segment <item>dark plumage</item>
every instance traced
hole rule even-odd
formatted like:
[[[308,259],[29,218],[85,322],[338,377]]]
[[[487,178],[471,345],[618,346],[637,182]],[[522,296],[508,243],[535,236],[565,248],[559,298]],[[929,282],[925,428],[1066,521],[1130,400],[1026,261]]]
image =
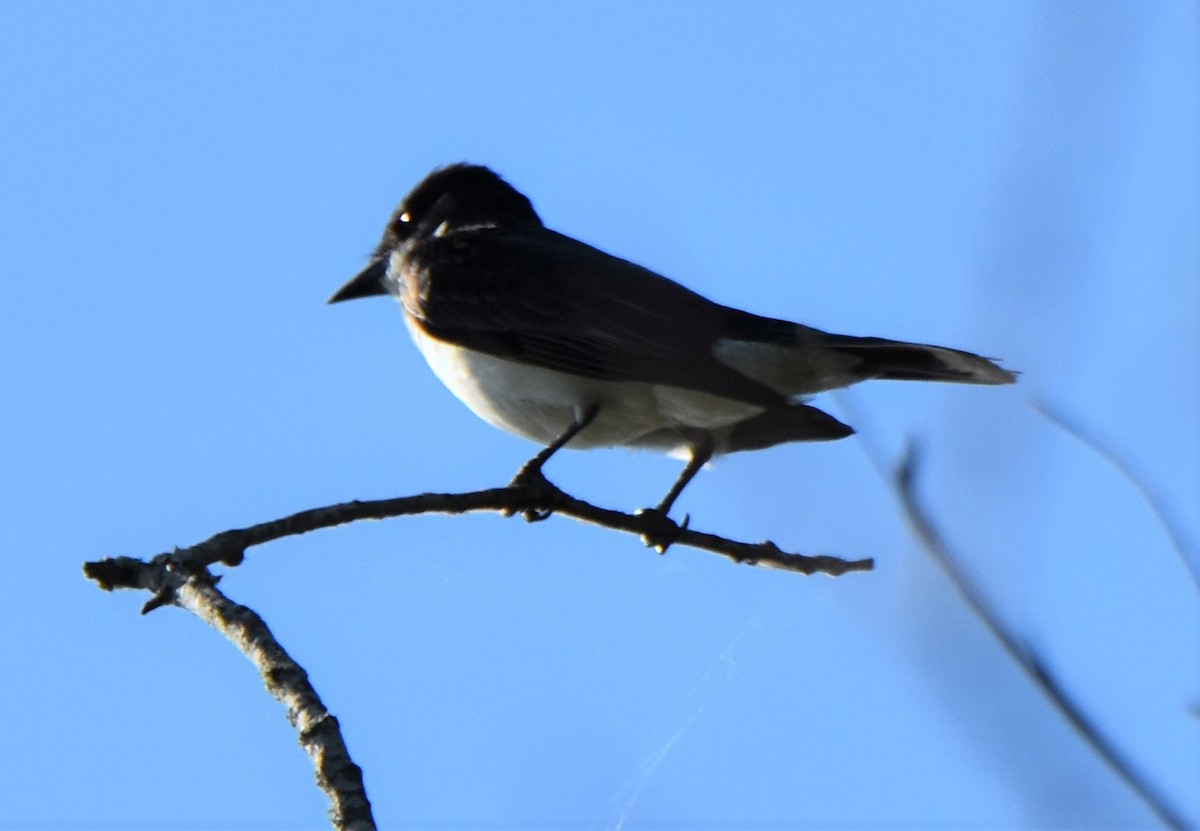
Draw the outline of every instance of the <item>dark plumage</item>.
[[[791,441],[836,439],[852,434],[853,429],[799,399],[868,379],[925,380],[980,384],[1011,384],[1016,376],[979,355],[943,347],[840,335],[719,305],[662,276],[545,227],[528,199],[487,168],[459,163],[433,172],[406,196],[391,219],[368,267],[331,297],[331,302],[389,293],[398,297],[415,340],[443,382],[486,421],[545,445],[646,447],[687,452],[692,460],[658,509],[665,513],[696,470],[713,454],[759,449]]]

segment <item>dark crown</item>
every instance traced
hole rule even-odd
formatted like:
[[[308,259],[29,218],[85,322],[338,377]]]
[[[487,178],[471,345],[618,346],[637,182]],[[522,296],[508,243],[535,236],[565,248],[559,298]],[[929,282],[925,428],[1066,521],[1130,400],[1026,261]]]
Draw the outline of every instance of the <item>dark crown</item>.
[[[413,188],[400,204],[390,222],[383,243],[402,241],[411,237],[430,235],[443,225],[450,230],[470,226],[488,226],[503,227],[540,226],[541,222],[530,201],[493,171],[484,166],[459,163],[435,170]]]

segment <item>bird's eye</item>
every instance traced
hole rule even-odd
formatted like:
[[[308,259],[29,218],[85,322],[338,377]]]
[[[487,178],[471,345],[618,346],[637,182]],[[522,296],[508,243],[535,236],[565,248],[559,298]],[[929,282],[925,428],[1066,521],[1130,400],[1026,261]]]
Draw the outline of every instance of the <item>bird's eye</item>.
[[[399,221],[403,223],[407,223],[411,222],[411,215],[407,212],[402,212],[399,217]]]

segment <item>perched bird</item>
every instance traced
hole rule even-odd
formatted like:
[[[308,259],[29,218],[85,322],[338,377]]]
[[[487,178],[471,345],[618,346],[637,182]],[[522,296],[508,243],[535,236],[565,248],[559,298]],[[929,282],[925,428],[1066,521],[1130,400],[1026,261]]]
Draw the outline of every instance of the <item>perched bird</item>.
[[[455,164],[433,171],[404,198],[391,218],[367,267],[331,296],[329,303],[389,293],[399,300],[412,338],[439,379],[476,414],[494,426],[546,446],[513,480],[527,484],[541,479],[541,466],[557,449],[621,446],[682,453],[689,461],[654,513],[664,519],[684,487],[713,455],[766,448],[786,442],[842,439],[855,431],[835,418],[801,402],[807,396],[870,379],[921,380],[995,385],[1013,383],[1016,375],[975,354],[942,347],[836,334],[719,305],[663,276],[547,228],[526,197],[485,166]]]

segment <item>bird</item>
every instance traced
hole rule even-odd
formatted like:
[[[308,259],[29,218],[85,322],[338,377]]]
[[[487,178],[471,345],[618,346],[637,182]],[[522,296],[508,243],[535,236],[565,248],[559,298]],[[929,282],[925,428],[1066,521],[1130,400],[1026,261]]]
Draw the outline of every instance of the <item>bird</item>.
[[[405,196],[391,216],[367,266],[329,297],[329,303],[389,294],[398,300],[412,339],[439,380],[484,422],[544,446],[517,474],[512,485],[547,484],[541,466],[561,448],[623,447],[667,452],[687,462],[657,507],[642,511],[679,530],[687,527],[666,519],[678,497],[701,468],[717,455],[765,449],[788,442],[837,440],[853,435],[854,429],[805,401],[819,393],[874,379],[1001,385],[1013,383],[1017,374],[980,355],[945,347],[839,334],[718,304],[666,277],[547,227],[526,196],[487,166],[462,162],[434,169]],[[545,512],[526,512],[526,519],[545,519]]]

